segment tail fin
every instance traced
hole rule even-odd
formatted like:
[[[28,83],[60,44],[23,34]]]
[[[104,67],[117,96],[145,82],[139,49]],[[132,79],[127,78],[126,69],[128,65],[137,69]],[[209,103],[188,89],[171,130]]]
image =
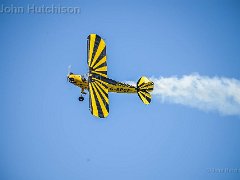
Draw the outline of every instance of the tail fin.
[[[139,97],[143,102],[145,104],[150,104],[151,100],[151,94],[149,92],[153,91],[154,85],[154,83],[149,80],[144,76],[140,78],[137,83],[137,92]]]

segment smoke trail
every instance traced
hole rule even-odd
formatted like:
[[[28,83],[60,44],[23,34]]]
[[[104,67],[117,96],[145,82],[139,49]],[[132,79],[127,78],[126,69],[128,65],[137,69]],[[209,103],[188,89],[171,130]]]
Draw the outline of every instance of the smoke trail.
[[[170,77],[166,78],[162,77],[158,78],[150,78],[154,83],[154,90],[152,94],[160,98],[161,102],[165,102],[181,104],[189,106],[200,109],[206,111],[217,111],[221,114],[226,115],[240,115],[240,81],[235,79],[224,78],[216,77],[211,78],[206,76],[202,76],[195,74],[191,75],[187,75],[180,78],[174,77]]]

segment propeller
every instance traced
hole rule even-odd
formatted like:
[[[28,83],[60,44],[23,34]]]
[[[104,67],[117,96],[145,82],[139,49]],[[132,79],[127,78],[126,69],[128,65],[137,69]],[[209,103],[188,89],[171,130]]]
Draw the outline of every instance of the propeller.
[[[67,81],[69,81],[68,76],[72,73],[70,72],[71,68],[71,65],[68,66]]]

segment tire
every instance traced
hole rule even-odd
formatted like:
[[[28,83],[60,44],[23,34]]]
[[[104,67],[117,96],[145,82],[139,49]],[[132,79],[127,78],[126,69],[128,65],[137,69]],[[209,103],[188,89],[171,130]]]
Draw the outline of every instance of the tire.
[[[78,101],[83,101],[84,100],[84,96],[83,98],[82,96],[78,98],[80,100]]]

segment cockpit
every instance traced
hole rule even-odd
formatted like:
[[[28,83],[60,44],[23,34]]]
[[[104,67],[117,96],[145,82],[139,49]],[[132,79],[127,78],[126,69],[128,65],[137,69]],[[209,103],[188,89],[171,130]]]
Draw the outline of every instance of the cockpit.
[[[88,75],[87,74],[85,75],[80,75],[81,78],[83,82],[87,82],[88,80]]]
[[[79,75],[71,73],[69,73],[69,76],[68,74],[67,78],[70,83],[75,83],[73,84],[77,83],[75,84],[82,83],[87,83],[88,81],[88,74],[83,75]]]

